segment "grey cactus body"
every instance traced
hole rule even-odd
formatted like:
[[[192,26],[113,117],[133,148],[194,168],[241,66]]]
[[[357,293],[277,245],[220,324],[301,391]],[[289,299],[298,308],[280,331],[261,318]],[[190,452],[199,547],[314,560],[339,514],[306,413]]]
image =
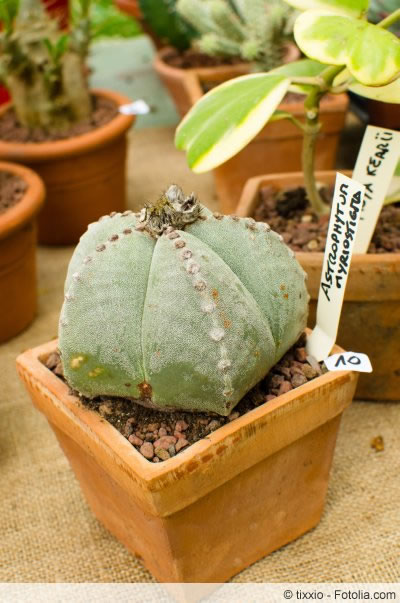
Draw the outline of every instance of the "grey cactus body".
[[[88,397],[103,395],[130,397],[143,404],[166,410],[179,408],[194,411],[212,411],[226,416],[238,402],[271,368],[296,340],[306,325],[308,296],[305,285],[305,274],[289,249],[267,225],[246,219],[215,215],[199,204],[193,195],[185,199],[178,187],[171,187],[159,203],[138,215],[129,212],[108,217],[92,225],[82,238],[71,260],[65,287],[65,300],[60,319],[60,346],[65,375],[72,387]],[[164,221],[161,234],[157,216]]]

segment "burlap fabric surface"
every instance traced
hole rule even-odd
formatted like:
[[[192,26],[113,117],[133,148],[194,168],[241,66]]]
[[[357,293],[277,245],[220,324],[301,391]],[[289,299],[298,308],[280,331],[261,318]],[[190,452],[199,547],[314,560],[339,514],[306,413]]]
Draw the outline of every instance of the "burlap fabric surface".
[[[91,514],[74,477],[45,419],[33,407],[15,372],[15,356],[22,351],[56,336],[63,282],[72,248],[52,249],[41,248],[38,255],[39,269],[40,305],[38,317],[27,331],[1,348],[0,429],[0,582],[152,582],[152,577],[135,558],[104,529]],[[337,446],[324,516],[318,527],[293,543],[253,565],[233,579],[242,582],[320,582],[331,581],[392,582],[400,579],[400,405],[356,402],[344,415]],[[129,167],[129,204],[134,209],[143,201],[152,199],[170,183],[170,175],[188,191],[196,189],[201,200],[215,208],[211,176],[193,176],[186,167],[184,157],[172,148],[172,129],[133,131]],[[378,435],[384,436],[385,450],[377,453],[371,446],[371,440]]]

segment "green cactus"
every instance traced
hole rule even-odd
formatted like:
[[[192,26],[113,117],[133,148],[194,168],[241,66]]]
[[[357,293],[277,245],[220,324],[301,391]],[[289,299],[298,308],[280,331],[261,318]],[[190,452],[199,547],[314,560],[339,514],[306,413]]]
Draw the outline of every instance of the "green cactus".
[[[40,0],[19,0],[18,6],[8,0],[2,0],[0,14],[5,28],[0,33],[0,79],[4,81],[11,94],[15,111],[20,124],[30,128],[42,128],[49,131],[66,129],[71,122],[87,118],[91,111],[91,102],[84,69],[84,62],[87,54],[89,39],[88,0],[80,0],[79,19],[68,35],[59,31],[56,20],[51,18],[44,9]]]
[[[233,57],[238,57],[244,60],[253,62],[256,70],[265,71],[278,66],[282,63],[284,44],[288,37],[293,12],[282,0],[178,0],[177,7],[178,13],[199,32],[200,36],[195,45],[203,52],[210,55]]]
[[[90,226],[77,247],[70,264],[65,286],[65,300],[60,317],[59,342],[65,377],[72,388],[89,398],[101,395],[129,397],[142,404],[164,410],[212,411],[227,416],[241,398],[256,384],[295,342],[306,325],[308,299],[304,272],[281,237],[264,224],[251,220],[213,214],[199,203],[193,194],[186,198],[178,187],[173,184],[154,206],[147,207],[139,215],[128,212],[106,216]]]
[[[191,41],[195,33],[191,26],[186,23],[179,15],[176,10],[176,0],[139,0],[140,8],[144,18],[156,35],[164,42],[182,51],[190,47]]]

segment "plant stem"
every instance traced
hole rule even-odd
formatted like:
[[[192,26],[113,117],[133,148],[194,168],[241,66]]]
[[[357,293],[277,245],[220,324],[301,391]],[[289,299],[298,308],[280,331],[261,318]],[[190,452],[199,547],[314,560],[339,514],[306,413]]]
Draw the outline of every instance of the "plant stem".
[[[387,29],[388,28],[396,22],[400,20],[400,8],[396,10],[390,15],[389,15],[384,19],[377,24],[378,27]]]

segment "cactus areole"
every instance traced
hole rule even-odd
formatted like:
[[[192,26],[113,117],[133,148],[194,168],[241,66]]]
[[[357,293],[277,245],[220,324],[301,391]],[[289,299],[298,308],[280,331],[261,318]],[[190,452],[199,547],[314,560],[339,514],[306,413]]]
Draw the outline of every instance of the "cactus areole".
[[[179,187],[172,185],[155,204],[144,208],[140,214],[128,212],[106,216],[90,226],[77,247],[70,263],[65,288],[65,299],[60,318],[60,347],[66,380],[73,389],[90,398],[101,395],[131,398],[140,404],[166,411],[178,409],[192,411],[214,412],[226,416],[247,392],[265,376],[270,369],[295,342],[306,326],[308,299],[304,273],[291,251],[268,225],[246,218],[213,214],[198,202],[193,194],[186,198]]]

